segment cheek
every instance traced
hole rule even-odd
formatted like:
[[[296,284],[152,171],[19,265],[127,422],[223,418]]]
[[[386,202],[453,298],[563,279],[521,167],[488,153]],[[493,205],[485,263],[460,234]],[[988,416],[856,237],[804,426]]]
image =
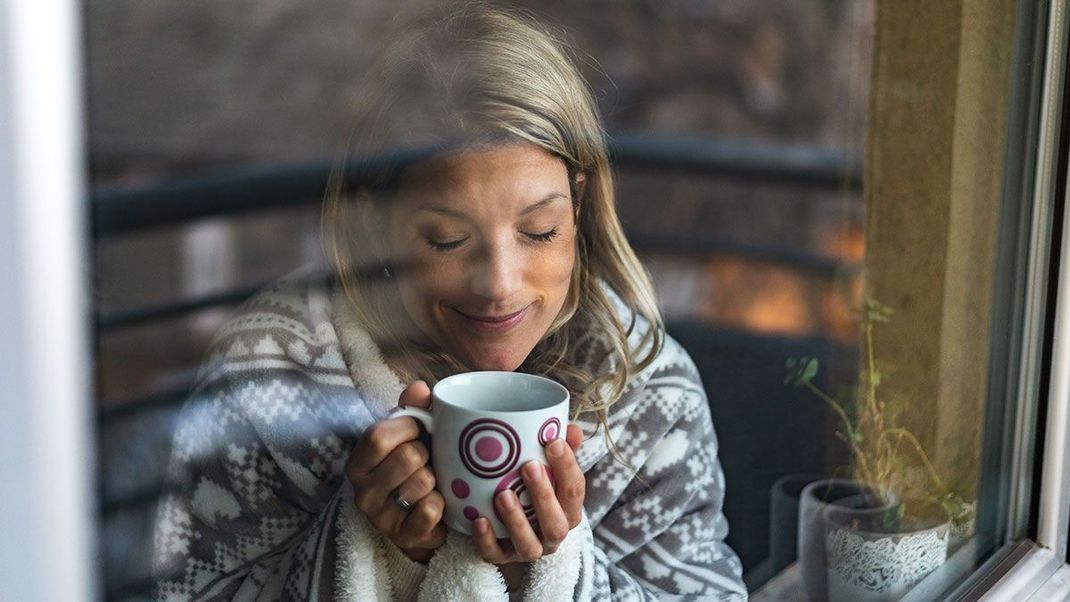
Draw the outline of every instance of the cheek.
[[[409,267],[404,276],[398,279],[398,287],[403,304],[411,311],[415,308],[423,308],[422,312],[437,299],[454,294],[460,280],[459,276],[453,267],[444,265],[431,265],[427,263],[413,262]]]
[[[430,293],[447,289],[457,281],[457,268],[449,263],[441,262],[415,261],[411,266],[406,279],[411,287]]]
[[[536,259],[534,263],[538,280],[548,286],[567,287],[571,280],[576,260],[575,242],[571,240],[562,244],[545,257]]]

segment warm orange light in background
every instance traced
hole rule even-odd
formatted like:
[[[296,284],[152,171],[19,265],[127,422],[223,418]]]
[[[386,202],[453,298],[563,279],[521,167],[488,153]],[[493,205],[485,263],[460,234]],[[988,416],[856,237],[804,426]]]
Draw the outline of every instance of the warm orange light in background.
[[[835,232],[820,237],[818,244],[818,252],[825,257],[834,258],[847,264],[861,264],[864,258],[865,250],[865,233],[860,224],[844,227],[838,227]]]
[[[782,336],[822,336],[847,345],[856,343],[858,324],[854,310],[860,303],[863,287],[860,266],[864,253],[864,235],[859,227],[839,236],[824,238],[822,253],[843,263],[843,272],[834,275],[773,262],[728,255],[710,255],[706,257],[684,257],[648,254],[641,257],[652,274],[667,317],[686,317],[697,318],[725,328]]]
[[[704,307],[696,308],[700,316],[721,323],[729,324],[735,327],[760,333],[797,334],[812,334],[815,330],[814,317],[810,309],[810,287],[804,275],[794,269],[738,258],[725,257],[712,259],[707,263],[706,275],[713,283],[713,301]]]

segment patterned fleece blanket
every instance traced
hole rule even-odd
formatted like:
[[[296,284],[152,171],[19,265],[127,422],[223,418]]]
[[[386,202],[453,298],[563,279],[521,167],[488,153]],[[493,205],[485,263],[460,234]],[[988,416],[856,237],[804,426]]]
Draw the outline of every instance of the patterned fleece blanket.
[[[355,510],[343,469],[349,451],[364,429],[394,408],[403,386],[336,291],[316,279],[289,277],[254,297],[239,308],[218,333],[176,429],[166,491],[158,506],[154,537],[155,596],[161,600],[393,600],[396,590],[387,559],[389,543]],[[592,415],[579,418],[586,439],[576,454],[587,479],[584,520],[555,553],[533,563],[521,597],[530,600],[746,599],[739,560],[724,541],[728,527],[722,511],[724,482],[705,392],[689,355],[669,337],[656,361],[635,377],[609,415],[610,432],[621,453],[638,471],[638,476],[611,457]],[[508,600],[501,572],[477,556],[468,537],[453,532],[428,565],[417,592],[420,600]],[[639,321],[631,343],[638,344],[644,322]],[[613,357],[598,368],[613,370]]]

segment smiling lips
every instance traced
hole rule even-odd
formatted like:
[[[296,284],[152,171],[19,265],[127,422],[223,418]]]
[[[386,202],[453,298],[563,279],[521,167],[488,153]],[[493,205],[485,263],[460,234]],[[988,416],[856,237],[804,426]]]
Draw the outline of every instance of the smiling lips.
[[[454,309],[464,320],[469,326],[477,330],[489,333],[502,333],[510,330],[522,321],[531,305],[511,314],[499,316],[475,316],[467,314],[456,309]]]

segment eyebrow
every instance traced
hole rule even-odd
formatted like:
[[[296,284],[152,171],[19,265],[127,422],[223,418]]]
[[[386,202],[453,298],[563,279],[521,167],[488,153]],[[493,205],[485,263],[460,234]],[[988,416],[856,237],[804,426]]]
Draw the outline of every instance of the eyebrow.
[[[552,192],[545,197],[531,204],[518,212],[520,216],[528,214],[537,210],[559,199],[567,200],[568,196],[559,192]],[[434,204],[430,205],[423,205],[413,210],[413,212],[425,211],[447,215],[463,219],[467,217],[464,213],[439,205]]]

